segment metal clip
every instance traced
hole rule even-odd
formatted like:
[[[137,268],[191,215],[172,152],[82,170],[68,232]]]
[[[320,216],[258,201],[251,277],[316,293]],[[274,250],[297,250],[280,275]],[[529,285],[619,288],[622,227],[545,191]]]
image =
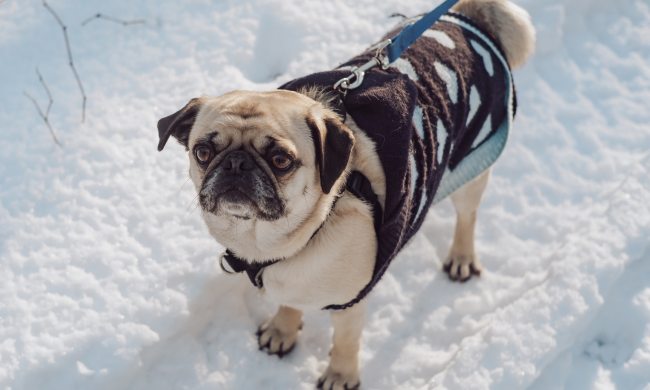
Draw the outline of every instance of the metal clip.
[[[386,69],[389,65],[388,58],[384,55],[383,51],[392,41],[387,39],[370,48],[369,50],[376,49],[375,56],[367,62],[362,65],[353,68],[350,75],[339,80],[333,86],[334,90],[340,91],[341,93],[345,94],[348,90],[357,88],[362,84],[365,76],[365,72],[376,66],[380,65],[382,69]]]
[[[389,64],[388,56],[385,55],[384,50],[392,43],[392,39],[387,39],[370,48],[372,49],[376,49],[375,58],[379,61],[379,65],[381,65],[381,68],[384,69],[388,68]]]

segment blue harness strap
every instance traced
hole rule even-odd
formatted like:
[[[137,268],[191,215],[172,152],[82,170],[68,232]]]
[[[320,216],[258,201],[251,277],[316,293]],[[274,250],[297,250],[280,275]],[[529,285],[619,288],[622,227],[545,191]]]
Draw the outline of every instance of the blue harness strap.
[[[404,51],[410,46],[443,15],[454,5],[459,1],[457,0],[447,0],[441,4],[416,22],[407,26],[395,37],[391,39],[391,43],[386,48],[389,63],[391,63],[398,59]]]
[[[401,54],[409,47],[428,29],[455,5],[460,0],[446,0],[441,4],[415,22],[406,26],[394,37],[381,42],[374,46],[376,53],[374,57],[364,64],[354,67],[351,71],[350,75],[339,80],[333,85],[333,90],[341,92],[344,96],[347,90],[358,88],[362,83],[366,72],[371,69],[379,65],[385,69],[396,60],[400,58]]]

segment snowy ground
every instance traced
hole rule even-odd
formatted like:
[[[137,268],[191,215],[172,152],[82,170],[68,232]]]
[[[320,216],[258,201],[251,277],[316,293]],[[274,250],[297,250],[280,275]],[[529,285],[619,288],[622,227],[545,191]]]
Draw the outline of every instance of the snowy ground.
[[[81,125],[81,97],[67,62],[61,29],[38,0],[0,0],[0,274],[0,388],[23,389],[276,389],[311,388],[327,361],[329,326],[326,312],[308,313],[298,348],[283,361],[257,352],[253,330],[274,308],[262,302],[244,278],[224,276],[214,262],[221,250],[204,229],[186,175],[186,158],[177,144],[157,154],[156,119],[175,111],[191,97],[236,89],[268,89],[297,76],[334,66],[381,36],[394,21],[387,16],[396,11],[411,15],[431,8],[435,1],[400,1],[196,0],[184,2],[50,0],[69,29],[71,48],[88,97],[87,120]],[[496,168],[479,218],[477,246],[487,272],[479,279],[463,285],[450,283],[440,270],[452,233],[453,213],[447,202],[430,212],[423,230],[394,263],[371,297],[362,353],[362,381],[366,389],[425,388],[650,389],[650,49],[650,4],[645,0],[522,0],[538,30],[538,52],[529,64],[515,74],[520,107],[511,140]],[[24,91],[46,104],[47,99],[34,70],[38,66],[54,96],[50,119],[63,147],[57,148]],[[125,19],[145,19],[145,24],[125,26],[97,19],[82,27],[81,21],[98,12]]]

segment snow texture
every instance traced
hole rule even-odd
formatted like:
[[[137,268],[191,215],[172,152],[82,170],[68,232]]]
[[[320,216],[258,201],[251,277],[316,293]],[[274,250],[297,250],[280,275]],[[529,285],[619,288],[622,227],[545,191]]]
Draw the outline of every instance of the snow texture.
[[[0,389],[310,389],[327,364],[330,334],[327,312],[307,313],[297,349],[283,361],[258,352],[253,331],[275,308],[261,300],[244,276],[224,275],[216,262],[222,248],[210,238],[199,217],[195,193],[187,177],[187,156],[175,142],[158,154],[156,121],[200,94],[215,95],[234,89],[267,90],[298,76],[335,67],[381,37],[397,20],[388,16],[397,11],[412,16],[432,8],[435,1],[358,0],[353,2],[278,0],[224,1],[48,1],[68,26],[72,54],[89,99],[85,123],[81,123],[81,96],[67,62],[62,31],[38,0],[0,0],[0,239]],[[370,297],[361,357],[363,386],[368,389],[448,388],[453,389],[575,389],[650,389],[650,112],[650,5],[647,0],[519,0],[530,13],[538,32],[538,49],[532,60],[515,74],[519,103],[518,115],[505,153],[497,163],[479,215],[476,247],[486,270],[480,278],[464,284],[450,283],[440,269],[452,237],[454,213],[448,201],[430,211],[422,230],[396,260]],[[58,148],[23,90],[45,105],[48,99],[34,71],[38,66],[55,99],[49,118],[64,147]],[[98,18],[82,27],[81,22],[98,12],[125,20],[144,19],[145,23],[125,26]]]

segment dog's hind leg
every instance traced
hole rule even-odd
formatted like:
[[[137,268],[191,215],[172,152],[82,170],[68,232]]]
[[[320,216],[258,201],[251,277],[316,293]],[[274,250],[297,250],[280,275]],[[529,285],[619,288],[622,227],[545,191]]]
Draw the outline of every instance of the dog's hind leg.
[[[281,358],[293,350],[298,336],[299,331],[302,327],[302,311],[286,306],[280,306],[275,316],[259,327],[257,333],[259,349],[265,351],[269,354],[273,354],[277,355]]]
[[[480,275],[482,268],[475,252],[474,243],[474,237],[477,212],[484,191],[488,182],[490,171],[487,170],[475,179],[466,184],[451,195],[451,199],[456,210],[457,216],[454,238],[447,258],[444,264],[443,269],[448,273],[450,280],[457,280],[463,282],[471,278],[472,275]]]

